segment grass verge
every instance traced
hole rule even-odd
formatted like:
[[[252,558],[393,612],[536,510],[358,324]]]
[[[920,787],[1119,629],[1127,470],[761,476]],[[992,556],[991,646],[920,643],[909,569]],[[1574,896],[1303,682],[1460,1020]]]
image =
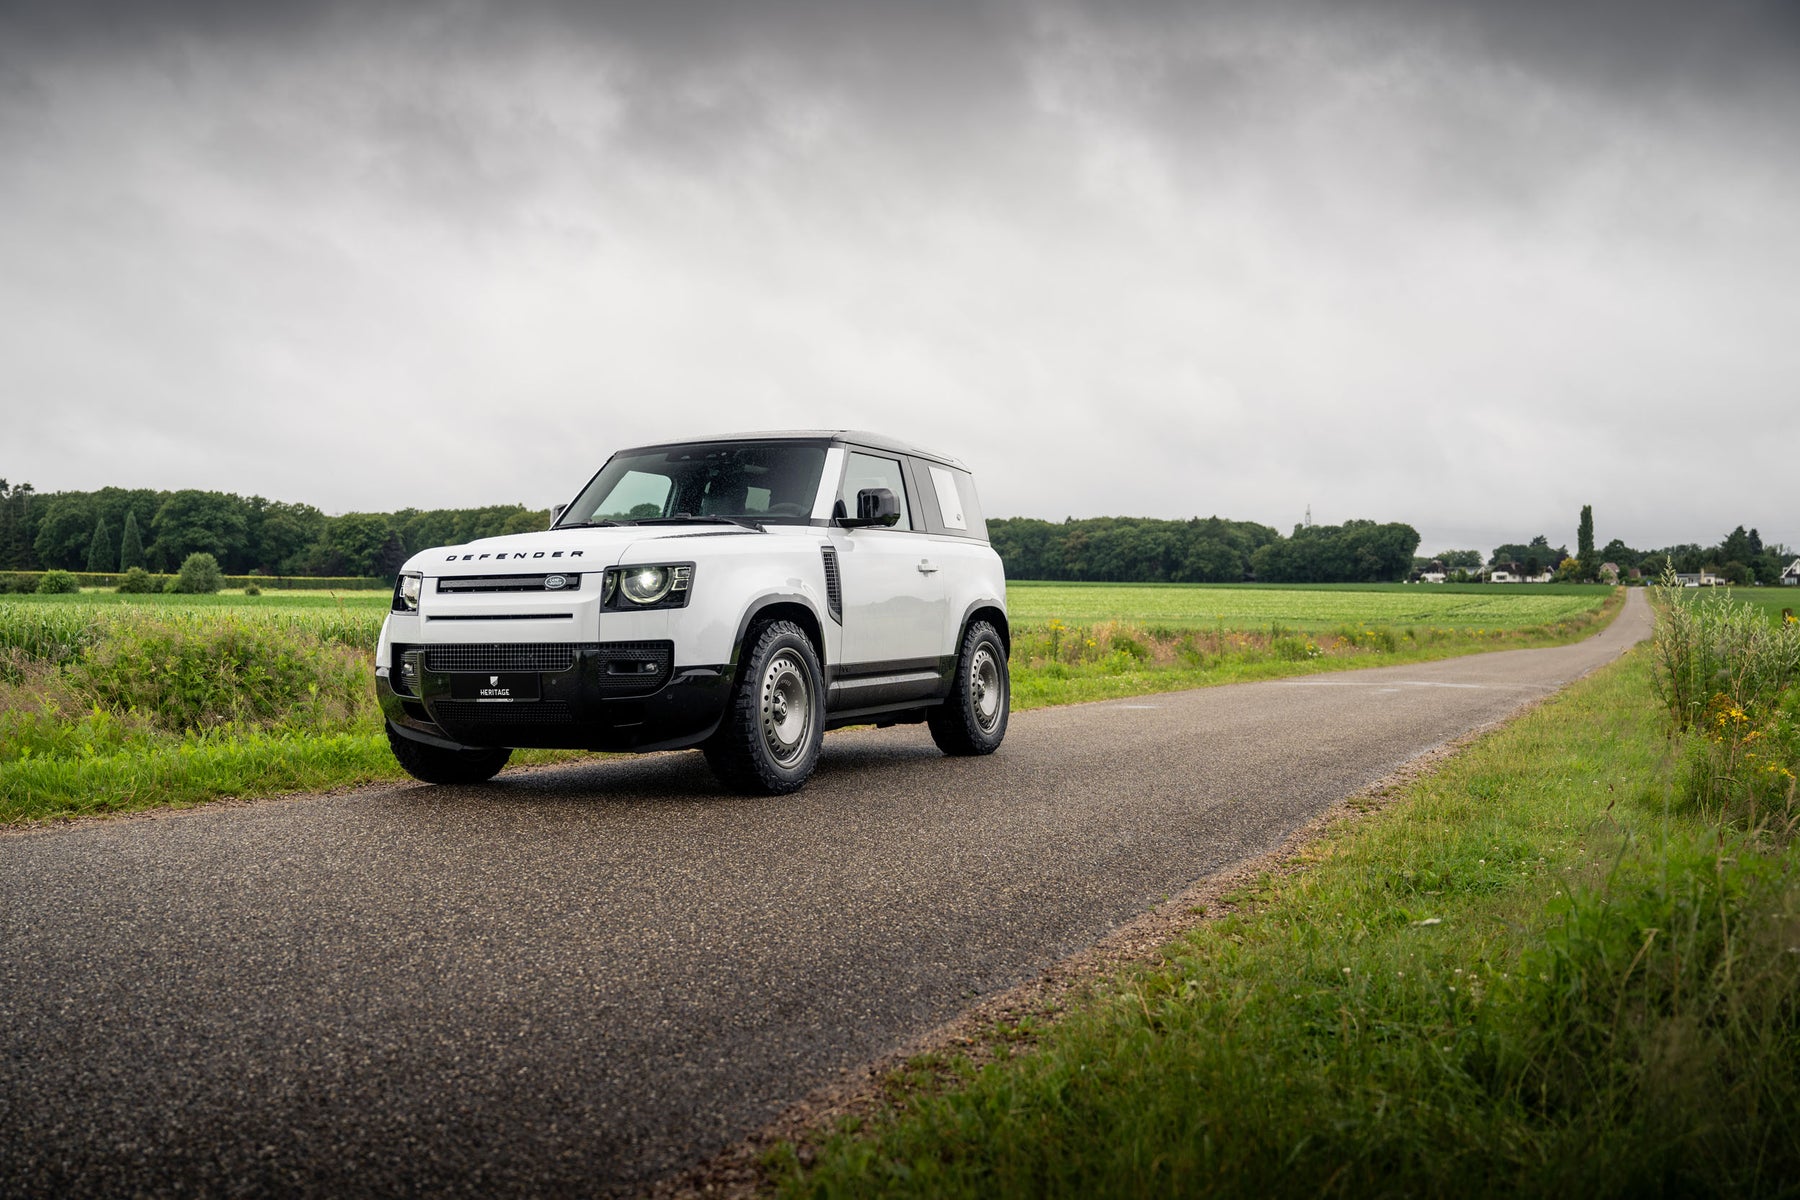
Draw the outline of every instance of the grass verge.
[[[1166,950],[1161,964],[1109,980],[1054,1023],[1021,1022],[993,1031],[994,1063],[922,1059],[889,1079],[891,1100],[872,1117],[773,1152],[766,1164],[784,1196],[1562,1194],[1794,1195],[1800,1162],[1800,873],[1795,850],[1687,813],[1673,802],[1674,757],[1651,680],[1650,654],[1639,650],[1491,735],[1368,819],[1340,826],[1314,847],[1301,870],[1265,879]]]
[[[225,728],[178,737],[134,737],[112,752],[97,751],[58,757],[29,757],[0,764],[0,825],[192,806],[220,799],[274,796],[286,792],[311,792],[405,778],[380,727],[327,732],[266,731]],[[592,756],[576,751],[516,751],[511,764],[523,766],[569,761]]]
[[[404,776],[388,747],[375,701],[365,638],[333,609],[320,608],[311,619],[294,620],[289,613],[246,614],[215,606],[121,606],[100,619],[90,610],[0,605],[0,824],[198,804],[209,799],[326,789]],[[534,751],[514,755],[521,765],[582,757],[570,752]]]
[[[374,703],[368,651],[380,627],[387,595],[339,598],[314,592],[297,597],[68,597],[24,597],[0,602],[0,824],[203,803],[206,799],[325,789],[403,776],[388,750]],[[1622,591],[1599,603],[1595,596],[1576,597],[1590,607],[1547,624],[1512,628],[1344,625],[1335,632],[1296,632],[1278,624],[1256,629],[1145,626],[1116,621],[1070,626],[1059,620],[1016,628],[1011,663],[1016,710],[1307,673],[1413,662],[1486,650],[1566,644],[1605,626],[1621,607]],[[526,752],[513,759],[522,765],[580,757],[568,752]],[[1283,593],[1302,604],[1309,593]],[[1348,591],[1333,602],[1355,601]]]

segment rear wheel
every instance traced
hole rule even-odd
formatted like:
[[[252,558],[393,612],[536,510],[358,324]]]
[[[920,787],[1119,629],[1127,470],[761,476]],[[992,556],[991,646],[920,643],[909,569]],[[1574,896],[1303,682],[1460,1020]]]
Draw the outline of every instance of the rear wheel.
[[[456,750],[430,745],[399,735],[389,726],[387,733],[395,758],[410,775],[424,782],[436,784],[473,784],[487,781],[499,772],[509,761],[512,750],[503,748],[498,749],[480,748]]]
[[[815,768],[822,742],[824,719],[822,673],[816,651],[802,629],[790,621],[776,621],[754,627],[746,641],[748,649],[721,729],[703,749],[709,766],[720,781],[731,789],[754,794],[784,794],[801,788]]]
[[[945,754],[960,756],[990,755],[1003,741],[1008,723],[1010,703],[1010,681],[1005,647],[994,627],[987,621],[974,621],[966,633],[959,653],[953,690],[943,703],[928,712],[927,722],[934,741]]]

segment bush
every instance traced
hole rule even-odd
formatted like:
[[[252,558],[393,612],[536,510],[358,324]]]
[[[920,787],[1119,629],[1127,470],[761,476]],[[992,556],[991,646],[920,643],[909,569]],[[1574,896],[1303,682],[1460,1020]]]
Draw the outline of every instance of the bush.
[[[72,573],[62,570],[49,570],[39,579],[36,590],[37,594],[78,594],[80,590],[79,582]]]
[[[1270,649],[1278,659],[1286,661],[1301,661],[1322,656],[1322,651],[1310,638],[1303,636],[1279,636],[1271,640]]]
[[[133,594],[153,593],[158,590],[158,585],[151,575],[141,567],[130,567],[121,577],[116,590],[120,593]]]
[[[161,614],[140,611],[119,619],[102,642],[90,646],[69,669],[70,681],[97,704],[116,713],[134,713],[173,733],[232,725],[260,727],[335,722],[354,717],[373,706],[366,651],[334,643],[306,630],[246,620],[233,613]]]
[[[210,553],[196,552],[188,556],[183,562],[170,590],[184,594],[213,594],[222,589],[224,582],[222,572],[216,559]]]
[[[262,593],[260,588],[254,584],[248,584],[243,589],[243,595],[248,596],[260,596]]]
[[[1733,601],[1727,592],[1698,596],[1678,586],[1669,571],[1655,591],[1659,612],[1652,643],[1658,694],[1668,712],[1673,733],[1687,741],[1687,769],[1681,796],[1690,804],[1741,827],[1761,828],[1784,840],[1800,831],[1800,625],[1786,620],[1776,627],[1753,605]]]
[[[1786,623],[1774,628],[1756,606],[1733,601],[1728,591],[1704,594],[1679,586],[1670,570],[1653,593],[1659,612],[1652,644],[1659,692],[1679,732],[1699,725],[1717,696],[1746,711],[1764,709],[1800,678],[1800,628]]]

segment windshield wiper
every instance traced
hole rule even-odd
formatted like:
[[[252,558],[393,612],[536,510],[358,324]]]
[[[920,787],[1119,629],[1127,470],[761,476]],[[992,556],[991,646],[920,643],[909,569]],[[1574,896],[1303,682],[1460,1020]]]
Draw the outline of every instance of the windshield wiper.
[[[557,524],[554,528],[559,530],[566,529],[608,527],[615,527],[621,525],[619,521],[604,518],[593,521],[582,521],[564,522]]]
[[[678,513],[671,516],[655,518],[645,518],[634,520],[631,524],[644,526],[666,524],[712,523],[733,525],[759,532],[764,532],[763,526],[748,519],[715,514],[698,515],[685,513]]]

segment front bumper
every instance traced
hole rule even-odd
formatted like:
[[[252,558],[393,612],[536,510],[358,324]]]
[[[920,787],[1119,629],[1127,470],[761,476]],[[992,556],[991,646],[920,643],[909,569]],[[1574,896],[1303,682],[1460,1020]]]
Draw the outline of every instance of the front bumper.
[[[389,661],[377,665],[377,697],[391,728],[399,735],[442,746],[646,751],[694,746],[710,737],[723,719],[732,679],[727,665],[674,667],[671,641],[536,645],[393,645]],[[502,674],[529,684],[520,690],[537,698],[499,701],[475,699],[487,677]]]

